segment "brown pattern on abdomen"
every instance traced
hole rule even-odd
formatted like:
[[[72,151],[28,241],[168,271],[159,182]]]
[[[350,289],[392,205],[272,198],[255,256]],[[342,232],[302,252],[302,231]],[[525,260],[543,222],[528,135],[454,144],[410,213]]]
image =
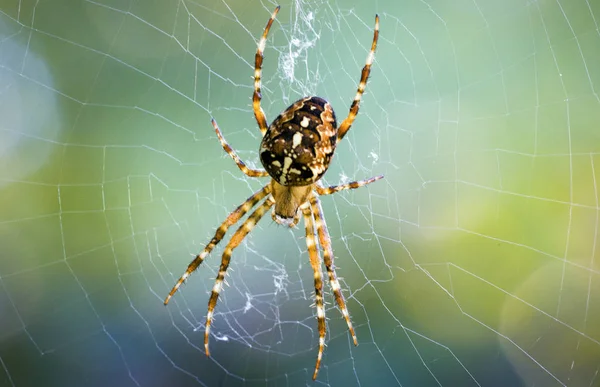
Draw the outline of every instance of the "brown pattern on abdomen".
[[[327,169],[334,152],[337,139],[336,133],[337,123],[333,110],[327,101],[318,97],[308,97],[295,102],[273,121],[263,139],[259,153],[261,162],[269,174],[280,184],[290,186],[302,186],[312,184],[322,177]]]

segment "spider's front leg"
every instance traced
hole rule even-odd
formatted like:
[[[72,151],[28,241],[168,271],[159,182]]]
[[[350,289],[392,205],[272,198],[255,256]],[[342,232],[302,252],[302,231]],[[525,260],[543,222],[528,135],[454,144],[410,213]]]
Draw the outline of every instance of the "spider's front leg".
[[[212,321],[213,315],[227,270],[229,266],[231,257],[234,249],[240,245],[243,240],[247,235],[255,226],[262,217],[274,203],[273,199],[270,195],[246,220],[236,231],[225,248],[223,253],[220,267],[211,294],[208,304],[208,310],[206,319],[204,343],[206,356],[210,356],[209,347],[210,328]]]
[[[319,346],[315,369],[313,375],[313,381],[317,376],[322,358],[325,342],[326,329],[325,316],[325,311],[323,299],[323,285],[321,267],[321,262],[317,248],[315,237],[313,216],[311,210],[310,204],[308,201],[301,209],[304,216],[306,235],[306,241],[310,262],[314,275],[315,297],[315,303],[317,310],[317,316],[319,335]]]
[[[315,217],[315,222],[320,244],[323,252],[324,261],[329,279],[330,285],[334,294],[335,299],[346,322],[355,346],[358,344],[356,335],[351,321],[336,273],[335,269],[333,252],[331,244],[331,240],[320,201],[317,196],[312,196],[310,200],[312,211]]]
[[[229,214],[225,221],[219,226],[210,242],[206,246],[201,253],[199,253],[189,265],[185,272],[178,280],[164,301],[164,305],[168,304],[170,300],[184,282],[202,263],[206,257],[223,238],[229,227],[236,223],[252,208],[261,200],[271,192],[271,185],[267,185],[256,192]]]

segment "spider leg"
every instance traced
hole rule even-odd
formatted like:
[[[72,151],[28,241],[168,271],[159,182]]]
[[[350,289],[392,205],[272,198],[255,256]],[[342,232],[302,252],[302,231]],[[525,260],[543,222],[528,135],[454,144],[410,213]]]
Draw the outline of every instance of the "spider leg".
[[[323,300],[323,287],[321,267],[321,262],[316,245],[314,227],[313,216],[311,211],[311,207],[308,204],[302,208],[304,217],[306,233],[306,242],[311,266],[314,272],[315,302],[317,310],[317,316],[319,335],[319,346],[315,369],[313,375],[313,380],[316,379],[322,358],[325,342],[326,329],[325,318],[325,312]]]
[[[268,126],[264,112],[260,105],[262,96],[261,93],[261,76],[262,72],[263,54],[266,44],[267,36],[273,22],[281,6],[277,6],[268,22],[260,39],[255,57],[254,87],[253,100],[253,108],[255,117],[263,137],[267,130]]]
[[[221,263],[218,274],[215,281],[208,304],[208,310],[206,319],[204,343],[206,355],[210,355],[208,346],[209,342],[210,328],[212,322],[214,309],[215,309],[225,276],[230,263],[231,256],[234,249],[239,246],[242,241],[274,203],[274,200],[271,196],[257,208],[236,231],[227,245],[224,250]]]
[[[379,18],[376,14],[374,34],[371,48],[366,60],[366,63],[362,70],[361,77],[355,97],[351,105],[348,116],[346,118],[339,127],[337,135],[338,141],[342,139],[353,123],[355,118],[358,113],[361,98],[366,86],[374,56],[375,51],[377,44],[379,32]]]
[[[264,170],[256,170],[248,168],[245,163],[241,160],[235,151],[227,142],[224,138],[221,132],[215,119],[213,118],[211,122],[215,130],[221,144],[223,148],[231,157],[235,162],[241,171],[245,173],[248,177],[264,177],[268,176],[268,172]]]
[[[319,185],[315,185],[315,189],[319,195],[327,195],[335,193],[344,190],[351,189],[355,189],[369,184],[383,178],[383,174],[378,176],[367,179],[359,181],[355,181],[345,184],[327,187],[323,187]]]
[[[171,298],[178,290],[181,285],[199,266],[205,258],[222,239],[230,226],[238,222],[241,217],[242,217],[271,191],[271,185],[268,184],[260,190],[256,192],[243,203],[230,213],[224,222],[219,227],[216,231],[215,235],[201,253],[197,255],[193,261],[189,264],[187,269],[174,286],[165,300],[163,304],[167,305]]]
[[[328,273],[329,281],[337,303],[346,322],[355,346],[357,345],[357,340],[355,332],[346,306],[344,297],[341,291],[335,270],[334,257],[331,245],[331,241],[330,237],[319,198],[313,195],[310,200],[312,211],[315,217],[316,228],[318,233],[319,241],[323,251],[324,262]]]

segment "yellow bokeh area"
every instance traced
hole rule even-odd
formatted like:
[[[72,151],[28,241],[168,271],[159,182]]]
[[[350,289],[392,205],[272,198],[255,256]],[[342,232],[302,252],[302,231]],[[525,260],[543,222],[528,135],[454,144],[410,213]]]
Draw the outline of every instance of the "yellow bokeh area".
[[[385,175],[371,185],[321,197],[335,258],[335,266],[359,343],[355,347],[322,265],[327,323],[326,345],[317,381],[312,381],[319,340],[313,271],[309,262],[303,222],[291,230],[276,223],[268,213],[234,251],[210,330],[210,358],[203,351],[208,302],[222,257],[236,224],[165,307],[162,302],[194,256],[203,250],[227,215],[270,180],[246,177],[221,147],[210,120],[215,119],[228,142],[250,168],[262,168],[258,154],[261,138],[252,105],[257,44],[276,3],[243,0],[149,1],[7,0],[0,2],[0,386],[391,386],[600,387],[600,7],[597,1],[456,0],[308,1],[283,2],[267,38],[262,73],[261,105],[269,123],[296,100],[310,95],[328,99],[340,124],[353,101],[372,40],[376,13],[380,21],[379,43],[356,121],[338,146],[322,184],[329,186]]]

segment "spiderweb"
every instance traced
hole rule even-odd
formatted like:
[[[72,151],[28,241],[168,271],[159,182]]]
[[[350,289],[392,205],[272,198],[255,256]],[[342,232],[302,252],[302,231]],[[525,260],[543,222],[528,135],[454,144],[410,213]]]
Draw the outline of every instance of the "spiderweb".
[[[269,121],[296,99],[310,94],[328,98],[342,120],[351,102],[372,37],[375,12],[381,16],[381,36],[372,73],[356,123],[340,145],[324,182],[331,184],[385,174],[385,179],[356,191],[340,193],[323,199],[339,273],[360,344],[354,348],[327,286],[328,337],[317,385],[490,386],[600,386],[600,260],[598,253],[600,150],[600,66],[600,7],[593,1],[406,0],[376,2],[285,1],[271,32],[265,52],[263,106]],[[267,216],[236,251],[217,309],[211,337],[211,358],[203,355],[203,328],[207,302],[224,244],[213,253],[166,308],[161,304],[172,285],[231,210],[267,181],[246,178],[222,150],[208,121],[214,116],[228,141],[250,165],[259,167],[257,152],[260,136],[250,106],[255,45],[275,4],[255,1],[158,1],[154,2],[6,0],[0,8],[0,386],[62,385],[176,386],[307,385],[311,380],[318,339],[311,272],[301,227],[292,231],[277,226]]]

